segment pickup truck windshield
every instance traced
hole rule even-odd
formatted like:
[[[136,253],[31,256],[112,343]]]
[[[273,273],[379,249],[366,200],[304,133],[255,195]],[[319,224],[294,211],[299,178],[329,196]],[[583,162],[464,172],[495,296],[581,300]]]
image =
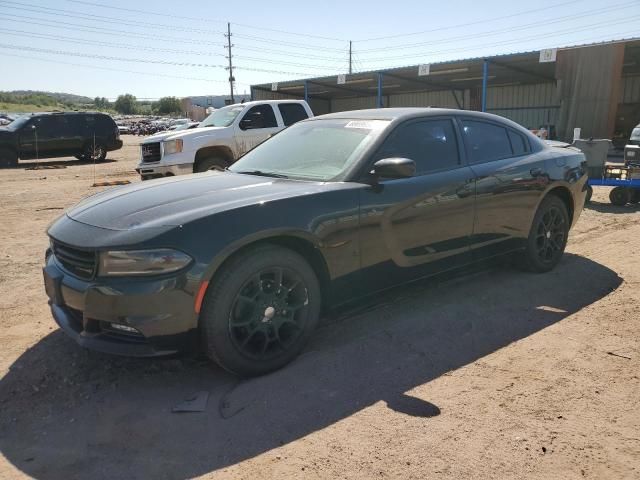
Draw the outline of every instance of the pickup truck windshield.
[[[388,125],[389,121],[370,120],[329,119],[306,121],[297,123],[250,151],[233,165],[229,170],[237,173],[241,173],[319,181],[339,181],[348,168],[358,161],[366,150]]]
[[[7,129],[12,131],[16,131],[25,125],[29,121],[31,117],[28,115],[23,116],[19,117],[12,122],[6,126]]]
[[[227,106],[215,111],[200,123],[199,127],[226,127],[232,124],[235,119],[244,108],[242,105],[237,105],[233,106]]]

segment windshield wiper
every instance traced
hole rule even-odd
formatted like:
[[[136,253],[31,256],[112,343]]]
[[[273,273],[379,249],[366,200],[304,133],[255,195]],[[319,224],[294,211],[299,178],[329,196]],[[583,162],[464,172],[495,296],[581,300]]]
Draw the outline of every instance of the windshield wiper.
[[[252,175],[270,177],[279,178],[290,178],[286,175],[273,172],[266,172],[259,170],[252,170],[250,171],[239,171],[235,172],[235,173]]]

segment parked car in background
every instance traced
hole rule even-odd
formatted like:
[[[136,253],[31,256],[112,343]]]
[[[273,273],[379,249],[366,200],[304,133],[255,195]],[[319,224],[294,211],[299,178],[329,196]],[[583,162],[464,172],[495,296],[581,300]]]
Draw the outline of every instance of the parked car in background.
[[[295,123],[314,116],[306,101],[275,100],[273,101],[257,101],[227,106],[217,110],[200,123],[198,128],[192,131],[184,131],[160,138],[152,137],[145,139],[141,145],[141,158],[136,170],[143,180],[211,170],[223,170],[244,154],[274,134]]]
[[[131,128],[129,125],[117,125],[118,130],[121,135],[124,134],[130,134],[132,133]]]
[[[625,147],[624,152],[624,156],[625,164],[640,164],[640,124],[633,129],[627,145]]]
[[[199,126],[200,122],[189,122],[185,123],[182,123],[177,125],[169,126],[168,131],[174,132],[178,131],[187,130],[191,129],[196,128]]]
[[[58,112],[56,113],[40,113],[22,116],[18,118],[8,125],[0,128],[0,166],[16,166],[19,159],[53,158],[74,156],[79,159],[85,159],[95,161],[103,161],[106,157],[108,152],[122,148],[119,130],[112,118],[106,114],[89,112]]]
[[[51,248],[47,251],[44,278],[53,316],[63,330],[83,346],[106,352],[144,356],[168,354],[202,345],[210,358],[238,375],[258,375],[282,367],[301,352],[319,321],[321,311],[386,288],[508,253],[527,270],[544,273],[556,267],[563,254],[570,228],[576,223],[584,204],[587,175],[584,155],[575,149],[551,147],[514,122],[493,115],[459,110],[411,108],[334,113],[299,122],[253,149],[225,171],[145,182],[109,190],[87,198],[49,227]],[[230,126],[240,114],[234,106],[225,115]]]

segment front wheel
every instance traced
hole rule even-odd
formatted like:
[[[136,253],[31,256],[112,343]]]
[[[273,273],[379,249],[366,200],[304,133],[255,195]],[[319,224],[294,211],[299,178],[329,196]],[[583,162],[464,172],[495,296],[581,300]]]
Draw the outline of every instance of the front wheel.
[[[247,251],[231,260],[214,279],[206,294],[200,318],[200,325],[203,342],[208,357],[230,372],[242,376],[253,376],[260,375],[279,369],[294,359],[303,350],[319,320],[321,305],[321,293],[318,279],[314,271],[304,258],[294,251],[273,245],[264,245]]]
[[[585,204],[586,204],[590,203],[593,193],[593,189],[591,185],[587,185],[585,200]]]
[[[194,169],[194,173],[198,173],[212,170],[215,171],[223,171],[228,167],[228,163],[225,159],[218,157],[210,157],[198,161]]]
[[[570,225],[566,206],[556,195],[548,195],[541,203],[535,215],[528,239],[526,248],[521,259],[521,265],[528,271],[539,273],[550,271],[558,264],[565,250]]]

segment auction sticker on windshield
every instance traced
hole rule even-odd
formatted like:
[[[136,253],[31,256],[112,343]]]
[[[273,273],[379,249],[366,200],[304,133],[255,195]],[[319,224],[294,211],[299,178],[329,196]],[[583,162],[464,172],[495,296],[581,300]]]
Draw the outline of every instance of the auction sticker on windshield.
[[[367,121],[360,120],[356,121],[351,121],[346,124],[345,128],[363,129],[370,130],[382,130],[388,125],[389,121],[379,120],[369,120]]]

